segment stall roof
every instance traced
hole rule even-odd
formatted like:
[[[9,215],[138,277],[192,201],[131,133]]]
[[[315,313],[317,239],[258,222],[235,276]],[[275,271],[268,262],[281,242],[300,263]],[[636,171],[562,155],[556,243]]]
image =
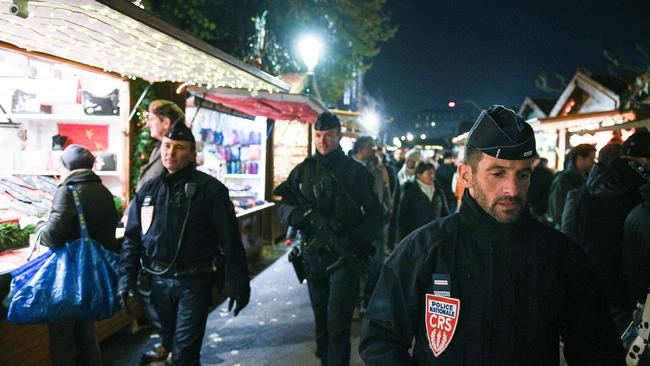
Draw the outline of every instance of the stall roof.
[[[240,61],[208,44],[166,23],[126,0],[64,0],[28,1],[28,17],[24,18],[10,13],[11,0],[0,0],[0,43],[6,43],[30,51],[35,51],[73,61],[132,78],[138,77],[152,82],[161,81],[172,81],[211,87],[242,88],[254,93],[261,90],[272,92],[286,91],[290,87],[280,80]]]
[[[252,116],[263,116],[271,119],[280,120],[297,120],[311,123],[315,123],[317,116],[328,109],[317,98],[310,96],[299,94],[277,93],[270,93],[262,91],[254,95],[244,90],[227,88],[205,89],[194,87],[187,89],[193,94],[207,100],[215,102],[245,114]]]

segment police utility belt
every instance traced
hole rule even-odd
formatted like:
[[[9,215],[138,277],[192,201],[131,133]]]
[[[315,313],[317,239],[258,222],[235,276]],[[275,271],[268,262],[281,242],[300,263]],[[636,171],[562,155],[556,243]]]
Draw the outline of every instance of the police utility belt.
[[[223,270],[223,257],[216,256],[209,261],[202,261],[189,264],[183,264],[175,263],[171,264],[148,258],[143,258],[142,263],[142,269],[149,274],[175,278],[178,277],[202,275],[214,273]]]

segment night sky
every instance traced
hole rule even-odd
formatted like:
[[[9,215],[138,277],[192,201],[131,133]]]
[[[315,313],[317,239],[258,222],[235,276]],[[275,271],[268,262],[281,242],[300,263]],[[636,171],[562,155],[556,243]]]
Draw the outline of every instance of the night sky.
[[[399,29],[395,37],[381,46],[381,52],[373,61],[373,67],[367,74],[365,80],[367,93],[381,103],[385,113],[393,117],[398,125],[409,125],[418,110],[429,108],[446,108],[448,100],[471,100],[481,106],[500,104],[518,107],[526,96],[551,97],[558,95],[547,94],[536,87],[534,81],[537,74],[545,71],[553,82],[555,73],[560,73],[569,81],[578,67],[583,67],[595,74],[607,73],[609,64],[602,51],[607,47],[640,65],[650,65],[650,59],[646,59],[634,49],[635,43],[643,42],[650,47],[650,1],[567,1],[555,0],[533,1],[468,1],[392,0],[386,5]],[[462,108],[473,108],[466,103]]]

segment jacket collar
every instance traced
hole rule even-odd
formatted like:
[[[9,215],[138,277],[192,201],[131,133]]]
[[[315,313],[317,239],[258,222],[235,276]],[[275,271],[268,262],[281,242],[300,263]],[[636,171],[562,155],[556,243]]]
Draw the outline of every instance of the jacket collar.
[[[328,166],[333,165],[342,160],[346,157],[339,144],[336,150],[326,155],[321,155],[317,150],[316,154],[316,158],[318,162],[326,166]]]
[[[101,182],[101,178],[94,173],[91,169],[77,169],[71,171],[65,175],[61,177],[61,182],[60,180],[59,186],[77,183],[86,182]]]
[[[190,163],[188,166],[172,174],[171,174],[165,169],[161,174],[164,182],[171,184],[183,180],[190,175],[195,171],[196,171],[196,167],[195,163]]]
[[[511,223],[500,223],[483,209],[478,203],[470,194],[468,189],[465,189],[462,199],[460,210],[459,210],[461,222],[465,224],[466,228],[482,237],[487,237],[493,239],[498,239],[509,240],[524,233],[529,226],[527,225],[529,218],[527,206],[523,209],[520,217],[515,221]]]

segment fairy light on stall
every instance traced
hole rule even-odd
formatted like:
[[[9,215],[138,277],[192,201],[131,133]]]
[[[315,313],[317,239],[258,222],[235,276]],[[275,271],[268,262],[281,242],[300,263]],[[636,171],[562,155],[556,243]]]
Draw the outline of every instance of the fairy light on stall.
[[[90,45],[93,51],[74,55],[83,57],[80,61],[106,69],[112,69],[130,77],[137,75],[150,80],[160,81],[167,80],[194,80],[193,84],[204,84],[234,86],[256,90],[280,91],[277,87],[205,53],[180,42],[171,37],[152,30],[147,26],[139,23],[124,15],[114,12],[101,4],[94,6],[90,4],[30,3],[29,8],[30,17],[27,21],[18,23],[14,17],[0,9],[0,29],[4,28],[1,23],[8,23],[12,29],[8,32],[0,31],[0,36],[10,32],[24,34],[24,32],[15,32],[17,28],[25,30],[30,36],[8,40],[19,47],[31,50],[36,49],[43,52],[59,56],[70,53],[69,46],[78,49],[88,49]],[[37,46],[44,29],[48,33],[47,38],[51,40],[49,48]],[[180,59],[174,59],[168,50],[175,50],[185,55]],[[115,49],[124,49],[129,51],[120,52],[120,64],[115,63]],[[37,22],[45,17],[50,19],[44,25]],[[54,19],[58,22],[55,29],[50,25]],[[133,44],[124,43],[124,39],[131,39]],[[165,73],[160,69],[165,66],[169,67]],[[102,32],[105,27],[114,32]],[[0,3],[11,3],[6,0],[0,0]],[[59,14],[66,19],[59,19]],[[82,40],[84,35],[89,40]],[[76,33],[83,37],[75,37]]]

